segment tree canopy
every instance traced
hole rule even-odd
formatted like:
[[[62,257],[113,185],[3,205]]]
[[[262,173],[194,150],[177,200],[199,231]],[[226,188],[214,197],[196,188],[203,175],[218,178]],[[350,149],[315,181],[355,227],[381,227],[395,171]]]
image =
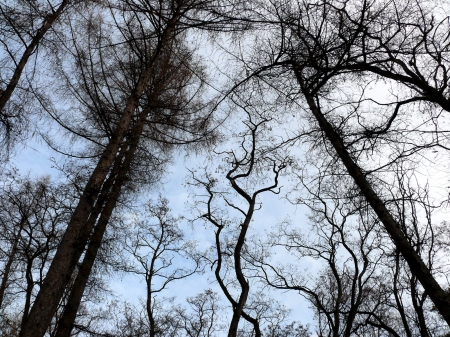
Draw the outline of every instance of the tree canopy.
[[[205,337],[349,336],[450,336],[449,229],[447,218],[449,201],[450,7],[444,2],[361,0],[236,1],[232,0],[0,0],[0,141],[2,145],[0,199],[0,337],[95,336]],[[38,146],[53,175],[37,176],[31,167],[26,168],[21,151]]]

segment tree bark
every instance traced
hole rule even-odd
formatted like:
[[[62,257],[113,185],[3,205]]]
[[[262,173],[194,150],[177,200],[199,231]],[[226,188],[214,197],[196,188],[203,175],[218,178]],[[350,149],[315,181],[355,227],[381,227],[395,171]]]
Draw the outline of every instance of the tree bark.
[[[26,279],[27,283],[26,290],[25,302],[21,324],[21,328],[22,327],[26,324],[31,303],[31,298],[34,285],[34,282],[32,273],[32,269],[33,259],[29,258],[27,262],[26,273]]]
[[[138,107],[139,98],[144,92],[152,75],[162,70],[156,65],[166,49],[170,50],[171,44],[174,40],[174,31],[180,19],[185,12],[177,6],[166,20],[164,27],[158,27],[159,31],[158,41],[153,54],[146,62],[140,74],[139,79],[134,89],[128,98],[120,120],[118,120],[116,128],[112,135],[88,181],[71,218],[45,278],[32,307],[26,324],[20,332],[20,337],[42,337],[50,324],[72,275],[89,239],[93,226],[88,220],[104,183],[117,156],[121,145],[130,127],[133,115]]]

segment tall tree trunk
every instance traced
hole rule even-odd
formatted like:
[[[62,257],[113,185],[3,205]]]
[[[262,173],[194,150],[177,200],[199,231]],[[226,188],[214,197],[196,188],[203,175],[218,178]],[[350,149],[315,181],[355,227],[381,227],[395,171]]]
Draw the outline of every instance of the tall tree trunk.
[[[414,276],[412,276],[409,281],[410,285],[411,293],[411,298],[413,306],[417,316],[417,320],[420,332],[420,336],[423,337],[430,337],[427,327],[427,323],[425,317],[423,307],[423,302],[426,298],[422,298],[422,301],[419,301],[418,296],[419,296],[417,292],[417,282]]]
[[[437,282],[421,258],[411,245],[401,229],[400,225],[393,217],[383,202],[374,190],[359,166],[355,162],[347,150],[340,135],[328,121],[316,103],[315,98],[309,91],[302,79],[300,67],[294,65],[294,70],[297,80],[300,85],[309,107],[312,113],[326,137],[330,142],[347,170],[348,174],[352,177],[364,196],[383,224],[398,250],[406,261],[412,273],[416,276],[446,322],[450,325],[450,298]]]
[[[78,261],[84,250],[93,226],[88,224],[88,220],[98,196],[106,179],[112,165],[131,122],[131,117],[137,107],[139,96],[143,93],[147,80],[152,72],[150,67],[144,73],[135,90],[128,100],[122,117],[118,123],[116,130],[102,154],[86,185],[81,197],[64,234],[46,276],[33,305],[27,323],[21,331],[20,337],[42,337],[50,323]]]
[[[162,240],[164,233],[164,228],[162,228],[161,236],[159,241],[152,257],[150,267],[146,271],[146,283],[147,293],[146,306],[147,316],[149,320],[150,326],[149,337],[156,337],[156,322],[155,322],[152,300],[153,300],[152,295],[153,277],[155,273],[154,271],[155,265],[158,255],[159,248],[161,247]]]
[[[122,188],[125,182],[138,145],[139,139],[142,134],[146,119],[147,114],[144,112],[139,124],[134,132],[131,132],[132,138],[129,142],[129,146],[122,146],[124,158],[123,162],[119,161],[114,174],[115,178],[111,189],[106,199],[106,203],[101,212],[101,214],[92,234],[84,257],[66,303],[63,314],[59,321],[55,337],[69,337],[74,325],[76,317],[82,298],[87,283],[99,249],[100,249],[103,237],[109,220],[118,200]]]
[[[93,226],[88,220],[104,183],[117,156],[121,145],[130,127],[133,115],[138,106],[139,98],[144,92],[152,75],[162,69],[156,69],[158,60],[165,50],[169,50],[174,36],[173,32],[183,12],[178,9],[166,21],[166,26],[162,27],[153,56],[149,59],[140,75],[139,80],[131,94],[128,98],[124,110],[115,130],[110,139],[87,183],[59,245],[49,269],[32,307],[26,324],[20,332],[20,337],[42,337],[50,324],[72,275],[89,239]]]

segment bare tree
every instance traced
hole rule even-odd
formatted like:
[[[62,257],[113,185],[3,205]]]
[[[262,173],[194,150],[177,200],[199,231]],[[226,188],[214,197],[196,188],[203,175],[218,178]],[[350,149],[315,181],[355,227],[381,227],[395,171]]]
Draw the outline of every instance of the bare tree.
[[[225,17],[238,21],[247,22],[253,29],[267,32],[266,43],[253,43],[254,50],[236,58],[244,61],[243,67],[248,75],[246,79],[237,81],[236,88],[249,78],[258,78],[271,83],[280,91],[284,91],[288,100],[297,100],[302,107],[306,106],[310,113],[306,118],[312,125],[310,134],[315,136],[313,142],[318,146],[318,140],[323,136],[323,146],[331,156],[336,156],[364,195],[410,268],[447,322],[450,323],[450,299],[424,261],[408,240],[392,210],[387,206],[385,184],[379,183],[390,179],[383,174],[389,170],[396,161],[417,160],[432,148],[448,149],[447,131],[442,126],[441,109],[448,110],[447,83],[448,33],[446,17],[438,20],[437,11],[413,1],[408,1],[399,5],[395,3],[346,1],[294,2],[270,2],[254,1],[251,6],[225,6],[221,14]],[[367,87],[378,80],[391,82],[393,92],[392,99],[385,103],[365,95]],[[393,154],[377,167],[373,165],[386,151]],[[420,127],[412,121],[420,121]],[[422,112],[428,116],[421,119]],[[300,96],[294,88],[300,89]]]
[[[176,315],[181,316],[181,334],[183,330],[186,337],[211,337],[216,336],[219,331],[221,331],[220,321],[220,317],[223,313],[218,294],[209,289],[193,297],[189,297],[186,299],[188,306],[187,310],[183,308],[176,310]]]
[[[15,137],[23,131],[27,117],[25,97],[29,94],[30,86],[26,81],[33,81],[38,68],[35,64],[42,64],[42,60],[37,56],[44,53],[46,38],[60,21],[61,16],[74,6],[81,3],[77,0],[40,1],[28,0],[23,0],[14,2],[4,1],[0,4],[0,30],[2,37],[0,50],[2,71],[0,78],[0,119],[2,138],[6,139],[6,143],[10,147],[11,138]],[[20,89],[20,96],[11,101],[16,87]],[[23,80],[23,74],[28,64],[29,70],[26,74],[27,79]],[[82,5],[86,7],[89,1],[84,1]]]
[[[106,96],[87,96],[93,102],[120,99],[120,104],[111,115],[107,110],[97,115],[96,109],[104,109],[105,105],[93,106],[92,122],[96,122],[96,116],[103,119],[98,120],[106,133],[105,144],[101,144],[98,160],[90,175],[51,265],[30,312],[28,321],[21,331],[21,336],[42,335],[49,323],[88,240],[102,207],[106,201],[105,194],[111,185],[107,181],[114,166],[120,163],[120,153],[129,137],[136,133],[140,135],[146,126],[148,118],[158,119],[161,115],[152,113],[159,110],[153,104],[157,103],[162,88],[153,86],[156,82],[171,79],[172,69],[167,67],[168,63],[176,57],[177,35],[182,33],[178,29],[185,13],[196,8],[197,2],[178,1],[171,3],[140,3],[141,8],[136,9],[126,2],[121,4],[131,11],[117,12],[121,7],[112,6],[112,13],[117,13],[115,19],[123,39],[120,43],[112,46],[114,56],[115,48],[124,44],[135,50],[128,55],[136,57],[124,63],[119,63],[124,70],[137,70],[129,82],[126,77],[121,77],[129,87],[117,97],[104,86]],[[200,107],[192,100],[185,101],[173,92],[171,96],[167,91],[168,97],[178,102],[189,112],[180,117],[193,118],[197,121],[189,124],[195,130],[206,126],[204,118],[195,114]],[[89,83],[95,83],[82,72],[81,85],[89,90]],[[105,77],[102,69],[98,69],[100,79],[114,82],[118,77]],[[170,119],[181,111],[168,108],[166,117]],[[98,48],[96,57],[103,57]],[[190,82],[184,82],[188,91]],[[86,93],[94,94],[95,90]],[[88,58],[80,58],[89,62]]]
[[[311,210],[311,229],[305,233],[299,229],[292,229],[283,222],[272,236],[269,246],[275,247],[280,246],[286,248],[299,262],[308,257],[314,259],[318,265],[323,268],[316,276],[307,275],[305,271],[299,272],[293,264],[287,265],[283,263],[279,266],[272,262],[266,257],[254,257],[254,264],[262,269],[263,273],[260,277],[271,286],[280,289],[289,289],[297,291],[310,302],[316,317],[318,335],[339,336],[353,336],[357,331],[358,314],[361,306],[368,301],[367,288],[372,286],[373,279],[377,277],[382,254],[380,252],[383,242],[374,229],[377,223],[372,216],[364,220],[364,212],[360,213],[345,200],[341,200],[337,195],[343,195],[338,191],[328,190],[329,185],[324,179],[319,182],[320,194],[315,192],[307,203]],[[305,186],[312,193],[312,186]],[[336,182],[335,187],[340,184]]]
[[[33,181],[28,178],[21,179],[16,177],[3,182],[5,185],[2,190],[1,215],[2,236],[1,249],[5,257],[0,288],[0,308],[3,314],[7,312],[20,314],[22,327],[26,323],[30,309],[36,293],[36,288],[41,285],[45,274],[55,252],[62,234],[62,225],[70,215],[72,198],[68,186],[58,186],[50,182],[49,177]],[[14,295],[13,303],[6,299]]]
[[[149,203],[146,207],[146,212],[141,214],[150,219],[136,219],[133,230],[124,241],[125,249],[130,255],[131,265],[126,267],[127,272],[131,272],[144,278],[146,287],[145,308],[149,325],[149,337],[164,335],[164,328],[158,320],[158,312],[159,308],[157,296],[165,290],[173,282],[187,278],[200,270],[201,261],[200,256],[195,250],[195,243],[184,238],[184,234],[179,226],[180,218],[175,218],[171,215],[167,200],[161,198],[155,203]],[[154,218],[156,222],[152,223]]]
[[[329,165],[324,166],[328,169],[321,171],[322,166],[317,167],[320,172],[307,179],[307,174],[301,178],[301,189],[306,189],[308,193],[299,198],[291,194],[291,200],[307,205],[311,211],[310,219],[311,230],[293,228],[286,223],[280,224],[263,251],[270,251],[270,247],[284,247],[293,257],[292,262],[276,261],[268,254],[252,254],[252,264],[260,268],[262,273],[259,277],[274,288],[298,291],[310,304],[315,313],[317,334],[333,336],[423,336],[438,335],[446,332],[445,322],[432,311],[432,303],[390,240],[378,227],[379,220],[349,180],[330,173]],[[429,256],[428,267],[433,270],[442,247],[436,242],[432,228],[431,212],[433,207],[427,198],[427,191],[420,191],[414,185],[414,179],[399,169],[399,177],[403,182],[403,197],[399,199],[396,191],[392,191],[393,198],[390,202],[397,204],[397,217],[402,220],[404,232],[420,254]],[[297,264],[312,257],[306,270],[298,270]],[[424,212],[428,221],[424,224],[419,220]],[[434,223],[434,230],[440,228]]]
[[[193,176],[193,184],[207,190],[208,200],[204,202],[206,209],[201,217],[215,226],[215,244],[216,256],[214,260],[215,268],[215,275],[217,282],[233,308],[233,315],[229,327],[228,336],[237,336],[238,332],[239,322],[242,317],[251,324],[256,336],[261,336],[260,324],[257,318],[253,317],[247,312],[248,300],[250,293],[250,285],[244,273],[244,262],[243,255],[246,248],[246,238],[254,213],[258,208],[258,196],[265,192],[277,193],[279,175],[286,166],[286,159],[275,156],[265,155],[265,149],[257,147],[259,143],[263,145],[264,141],[257,139],[260,137],[265,139],[264,130],[270,119],[262,114],[254,116],[247,110],[247,119],[244,123],[246,129],[241,135],[241,148],[237,151],[227,151],[223,152],[226,161],[232,168],[226,169],[224,174],[233,191],[241,198],[245,200],[243,207],[230,199],[225,193],[216,189],[217,180],[206,173],[206,182]],[[236,211],[242,219],[228,220],[215,205],[216,199],[222,199],[230,209]],[[221,275],[223,266],[228,258],[232,258],[232,268],[235,275],[234,280],[228,280],[227,273]],[[256,178],[261,185],[258,175],[259,171],[269,170],[272,174],[270,178],[260,175],[261,180],[269,180],[268,185],[262,187],[254,186]],[[237,226],[237,231],[230,237],[226,237],[226,244],[222,242],[221,233],[229,225]],[[240,292],[236,299],[232,294],[231,285],[235,285]],[[254,190],[252,193],[247,190]]]
[[[376,188],[358,162],[358,157],[356,153],[357,143],[349,141],[342,126],[337,126],[327,115],[327,110],[319,97],[320,93],[329,83],[328,79],[332,76],[341,77],[334,65],[323,71],[313,65],[314,71],[305,70],[316,62],[321,63],[323,59],[311,54],[306,57],[297,55],[293,49],[290,57],[296,78],[312,114],[326,137],[336,152],[349,174],[355,181],[367,200],[378,216],[400,252],[407,262],[413,274],[418,278],[432,300],[448,323],[450,318],[447,314],[450,308],[450,300],[418,253],[409,242],[401,228],[399,221],[388,208]],[[320,10],[337,10],[330,17],[330,25],[335,25],[331,18],[341,17],[342,27],[336,26],[334,33],[327,36],[317,35],[321,30],[314,29],[310,41],[317,46],[324,41],[340,36],[339,54],[344,57],[333,58],[333,62],[339,63],[345,58],[360,58],[354,50],[359,48],[358,42],[362,41],[362,59],[368,54],[376,55],[370,50],[366,49],[366,35],[369,40],[381,42],[384,47],[375,49],[384,49],[386,53],[382,52],[375,57],[382,62],[384,57],[393,54],[403,54],[403,51],[398,53],[395,46],[391,46],[386,50],[387,45],[383,42],[384,36],[380,34],[380,30],[372,35],[371,30],[376,30],[380,28],[379,23],[371,17],[370,22],[365,22],[362,18],[373,8],[379,17],[393,18],[392,31],[388,31],[388,40],[399,39],[406,50],[415,51],[422,43],[421,38],[417,36],[421,30],[427,32],[427,25],[424,15],[420,24],[420,29],[416,30],[416,19],[416,15],[410,16],[409,3],[399,11],[395,11],[390,7],[373,7],[366,3],[356,12],[356,17],[361,18],[358,22],[358,30],[350,29],[346,23],[349,18],[346,8],[338,5],[324,3]],[[391,120],[396,117],[399,107],[423,98],[413,97],[406,100],[397,102],[392,116],[386,124],[387,130],[392,124]],[[411,84],[407,79],[400,76],[395,79],[407,87]],[[434,45],[445,53],[446,45]],[[398,60],[394,58],[391,64],[397,63],[401,68],[405,69]],[[433,62],[434,57],[434,52],[428,55],[429,62]],[[445,101],[438,98],[439,104],[445,109]],[[414,152],[423,146],[419,146],[410,150]],[[415,7],[413,11],[420,10],[420,7]],[[424,87],[416,89],[424,92]],[[295,50],[301,50],[302,44]],[[439,87],[439,79],[435,84]],[[409,56],[414,58],[414,52]],[[437,69],[441,66],[438,61]],[[414,66],[415,60],[410,62]],[[386,128],[380,127],[378,131]],[[329,55],[326,51],[323,55]]]
[[[8,138],[14,131],[27,97],[14,98],[19,90],[33,96],[63,132],[54,137],[41,131],[50,147],[71,159],[65,165],[80,197],[69,218],[56,216],[55,205],[42,212],[40,198],[25,198],[18,212],[8,196],[3,208],[0,258],[4,266],[0,282],[0,306],[8,306],[12,291],[23,294],[23,315],[7,317],[5,328],[13,332],[21,319],[21,336],[69,336],[75,328],[78,333],[97,333],[75,320],[93,272],[115,212],[142,188],[159,182],[178,145],[189,144],[194,149],[215,137],[210,128],[214,102],[204,103],[205,69],[189,45],[191,28],[210,29],[215,42],[220,32],[232,42],[218,47],[237,62],[229,68],[231,86],[220,102],[247,113],[244,132],[235,126],[226,132],[240,138],[238,151],[210,152],[209,159],[224,158],[216,173],[222,172],[226,187],[209,170],[201,179],[193,174],[193,184],[207,192],[200,218],[216,228],[212,263],[219,286],[233,309],[228,336],[307,335],[309,330],[298,324],[287,324],[284,310],[277,316],[267,300],[257,295],[265,286],[301,292],[316,312],[318,335],[430,336],[448,333],[439,314],[450,325],[450,300],[444,255],[449,243],[444,243],[445,225],[432,220],[431,214],[442,210],[448,200],[447,192],[437,196],[419,176],[429,168],[441,169],[450,147],[445,115],[449,110],[449,18],[433,5],[416,2],[336,0],[269,1],[255,0],[247,2],[196,0],[108,0],[84,7],[78,1],[25,1],[0,3],[0,31],[3,35],[0,66],[8,70],[0,75],[0,122]],[[165,329],[168,335],[210,336],[217,330],[213,322],[215,297],[208,293],[187,300],[192,310],[178,309],[179,318],[168,312],[176,308],[154,296],[171,282],[191,273],[174,266],[171,258],[161,259],[163,252],[180,252],[182,238],[176,234],[163,202],[148,211],[159,219],[159,233],[151,226],[141,226],[127,246],[140,267],[135,270],[146,278],[147,294],[144,313],[137,306],[117,316],[115,333],[158,336]],[[256,211],[261,205],[259,199],[265,192],[279,193],[279,180],[289,161],[292,181],[300,181],[302,197],[294,202],[308,205],[312,212],[312,237],[283,225],[268,243],[250,236]],[[298,275],[295,264],[284,268],[270,262],[263,248],[285,246],[303,259],[322,261],[323,268],[312,283]],[[52,37],[59,52],[53,54],[55,78],[52,95],[61,101],[54,105],[36,91],[39,55]],[[62,29],[55,25],[75,5],[83,10],[67,14]],[[162,269],[165,280],[158,287],[154,281]],[[40,192],[31,187],[22,191],[37,196]],[[144,256],[145,248],[152,252],[153,260]],[[390,94],[380,99],[379,88]]]

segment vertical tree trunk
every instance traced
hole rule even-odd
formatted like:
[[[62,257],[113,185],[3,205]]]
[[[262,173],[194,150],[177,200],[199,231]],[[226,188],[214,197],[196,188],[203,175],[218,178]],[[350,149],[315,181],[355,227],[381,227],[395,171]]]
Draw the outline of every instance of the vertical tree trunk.
[[[152,281],[147,279],[147,294],[146,307],[147,315],[149,319],[150,326],[149,337],[156,337],[156,324],[153,313],[152,306],[152,294],[150,288],[151,282]]]
[[[146,283],[147,293],[146,306],[147,316],[149,320],[150,326],[150,337],[156,337],[156,323],[154,317],[153,310],[152,305],[153,307],[152,300],[152,283],[154,271],[155,260],[156,260],[159,247],[160,247],[161,241],[158,244],[151,261],[151,265],[149,269],[146,269]]]
[[[414,276],[413,275],[410,279],[411,298],[413,305],[414,308],[417,315],[418,324],[420,331],[420,333],[421,337],[430,337],[428,331],[425,317],[422,304],[424,303],[421,300],[419,304],[417,290],[417,282]]]
[[[31,298],[34,285],[33,279],[32,270],[33,259],[28,259],[27,263],[26,272],[26,280],[27,282],[25,302],[21,324],[21,328],[22,327],[26,324],[31,303]]]
[[[241,293],[238,300],[237,304],[233,309],[233,314],[228,333],[228,337],[237,337],[237,332],[240,319],[249,294],[250,287],[242,271],[241,260],[241,252],[244,244],[247,231],[251,220],[253,215],[254,206],[255,200],[252,199],[250,202],[249,208],[242,224],[241,229],[236,246],[234,251],[235,273],[241,287]],[[232,184],[235,185],[233,180]]]
[[[8,285],[8,280],[12,265],[14,261],[17,250],[17,247],[19,242],[22,229],[22,228],[25,223],[25,219],[23,216],[19,225],[19,230],[16,236],[15,236],[13,245],[7,261],[0,286],[0,309],[2,308],[3,298],[4,300],[4,295]]]
[[[423,261],[408,241],[399,224],[393,217],[383,202],[374,190],[359,166],[355,162],[347,150],[341,137],[325,117],[316,103],[314,97],[310,94],[308,89],[305,85],[301,76],[301,69],[294,65],[294,70],[297,80],[300,85],[309,107],[312,113],[326,137],[332,145],[346,168],[349,175],[352,177],[367,201],[380,219],[395,245],[406,261],[412,273],[416,276],[446,322],[450,325],[450,298],[433,277],[430,271]]]

